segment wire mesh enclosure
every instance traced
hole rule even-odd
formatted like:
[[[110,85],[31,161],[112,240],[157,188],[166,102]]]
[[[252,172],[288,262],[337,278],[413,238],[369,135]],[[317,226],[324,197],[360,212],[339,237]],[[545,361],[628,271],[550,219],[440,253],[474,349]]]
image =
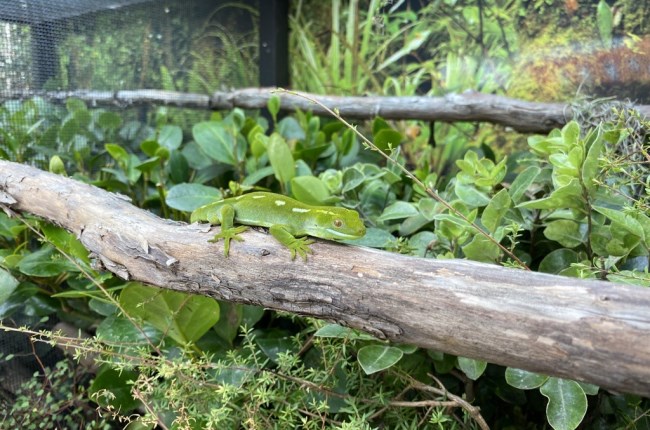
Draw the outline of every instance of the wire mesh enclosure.
[[[258,85],[259,35],[259,6],[256,0],[233,2],[205,0],[174,0],[170,1],[118,0],[107,2],[100,0],[1,0],[0,7],[0,90],[64,90],[87,89],[112,91],[149,88],[207,93],[217,89]]]

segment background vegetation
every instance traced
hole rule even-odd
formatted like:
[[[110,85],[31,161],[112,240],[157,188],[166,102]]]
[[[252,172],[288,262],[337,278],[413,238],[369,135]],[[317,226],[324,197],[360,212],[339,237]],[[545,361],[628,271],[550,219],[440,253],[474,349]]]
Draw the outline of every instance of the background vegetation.
[[[75,99],[61,107],[38,99],[7,102],[0,109],[0,158],[27,163],[128,196],[133,203],[168,218],[187,221],[190,210],[216,199],[260,188],[280,192],[310,203],[337,204],[359,210],[369,231],[357,244],[427,258],[465,258],[565,275],[649,286],[650,222],[648,215],[648,123],[622,103],[586,102],[578,106],[576,120],[547,136],[520,136],[490,125],[373,121],[359,128],[395,162],[386,162],[336,119],[316,117],[304,112],[280,118],[277,99],[268,104],[272,120],[241,110],[197,116],[162,108],[137,116],[88,107]],[[7,335],[29,336],[23,348],[2,349],[4,372],[37,372],[18,388],[4,385],[2,426],[21,428],[117,428],[129,423],[129,428],[429,428],[577,428],[650,428],[649,399],[605,392],[595,387],[414,347],[384,343],[362,333],[310,319],[155,289],[95,271],[87,252],[71,234],[28,215],[12,218],[0,213],[0,317]],[[295,2],[291,17],[292,74],[295,88],[330,94],[435,94],[472,89],[538,99],[574,100],[578,86],[596,91],[600,81],[572,81],[555,66],[566,63],[561,50],[539,56],[533,46],[591,46],[584,64],[575,59],[575,71],[612,53],[633,53],[643,46],[647,14],[643,5],[546,1],[440,1],[412,9],[403,2],[333,1],[330,9],[320,2]],[[245,35],[240,38],[217,26],[209,13],[198,37],[172,40],[187,47],[184,60],[149,62],[124,87],[144,82],[161,88],[212,92],[210,73],[245,77],[256,54]],[[67,70],[78,51],[97,59],[93,67],[75,66],[75,77],[102,88],[99,71],[109,69],[117,51],[142,37],[128,32],[96,44],[82,37],[64,42],[68,56],[60,57]],[[450,211],[402,173],[394,163],[402,164],[452,206]],[[214,40],[234,41],[226,57],[211,53]],[[40,340],[72,348],[76,361]],[[153,42],[148,49],[164,59],[166,48]],[[153,24],[152,18],[142,14],[139,30]],[[52,362],[37,362],[50,351]],[[58,85],[73,77],[62,72]],[[188,70],[169,66],[192,63]],[[79,339],[76,329],[90,335]],[[525,59],[520,52],[536,52]],[[72,335],[59,330],[72,327]]]

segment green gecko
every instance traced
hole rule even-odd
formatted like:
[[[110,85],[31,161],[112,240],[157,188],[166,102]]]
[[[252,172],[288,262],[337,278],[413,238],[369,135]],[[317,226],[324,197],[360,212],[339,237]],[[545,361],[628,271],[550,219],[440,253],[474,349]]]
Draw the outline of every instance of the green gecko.
[[[214,225],[221,224],[221,232],[209,241],[216,242],[224,238],[224,256],[229,256],[230,240],[243,241],[239,234],[249,228],[245,226],[234,227],[234,222],[252,226],[268,227],[272,236],[290,250],[292,261],[297,254],[307,261],[307,254],[312,252],[309,245],[315,242],[302,236],[311,236],[323,239],[334,240],[356,239],[365,235],[365,227],[356,211],[339,207],[308,205],[283,195],[265,192],[254,192],[207,204],[195,210],[191,216],[191,222],[206,221]]]

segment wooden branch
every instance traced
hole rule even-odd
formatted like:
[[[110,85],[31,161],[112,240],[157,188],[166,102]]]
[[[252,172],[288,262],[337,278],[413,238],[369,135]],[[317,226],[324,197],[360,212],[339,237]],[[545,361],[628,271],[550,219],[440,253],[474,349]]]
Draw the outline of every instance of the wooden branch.
[[[402,97],[370,96],[362,97],[308,95],[318,100],[331,109],[338,109],[343,118],[356,119],[371,119],[378,115],[386,119],[400,120],[405,119],[451,122],[464,121],[492,122],[526,133],[547,133],[553,129],[562,127],[571,117],[571,107],[562,103],[542,103],[525,101],[501,96],[477,93],[464,93],[435,97],[422,96]],[[270,88],[248,88],[224,92],[215,92],[211,97],[207,95],[157,90],[140,90],[111,92],[85,90],[52,92],[34,91],[11,91],[0,93],[0,101],[29,98],[37,96],[60,103],[71,97],[81,99],[93,106],[114,106],[125,107],[149,104],[213,110],[239,108],[257,109],[265,107],[274,90]],[[302,98],[287,94],[277,93],[282,100],[282,108],[289,111],[302,110],[311,110],[318,115],[329,116],[322,108]],[[650,105],[636,106],[642,115],[650,118]]]
[[[264,232],[254,230],[244,234],[245,241],[234,243],[228,260],[222,256],[223,243],[207,243],[214,233],[204,224],[186,224],[163,219],[133,206],[119,196],[73,180],[7,161],[0,161],[0,200],[14,209],[31,213],[63,226],[78,236],[83,244],[98,257],[107,269],[126,279],[138,280],[159,287],[206,295],[222,300],[256,305],[329,320],[366,331],[380,338],[557,376],[587,381],[613,390],[650,396],[650,289],[549,275],[460,260],[425,259],[320,241],[313,246],[314,254],[307,263],[289,260],[289,252]]]

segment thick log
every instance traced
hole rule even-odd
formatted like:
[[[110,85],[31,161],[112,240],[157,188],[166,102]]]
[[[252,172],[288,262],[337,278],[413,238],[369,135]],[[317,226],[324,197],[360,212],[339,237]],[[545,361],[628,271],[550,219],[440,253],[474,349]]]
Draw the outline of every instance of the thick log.
[[[331,109],[338,109],[343,117],[353,119],[371,119],[378,115],[386,119],[401,120],[418,120],[452,122],[458,121],[487,122],[498,124],[526,133],[547,133],[555,128],[560,128],[571,118],[572,112],[569,104],[532,102],[495,95],[476,93],[450,94],[443,97],[415,96],[407,97],[369,96],[365,97],[327,96],[303,93],[315,99]],[[30,98],[36,96],[57,102],[62,102],[71,97],[83,100],[93,107],[104,106],[126,107],[152,104],[201,109],[264,108],[276,89],[270,88],[248,88],[224,92],[215,92],[210,96],[199,94],[159,90],[105,91],[80,90],[72,91],[16,91],[0,92],[0,101]],[[316,115],[331,116],[324,109],[303,98],[276,91],[282,100],[282,108],[287,111],[312,110]],[[650,117],[650,105],[640,105],[635,108],[646,117]]]
[[[73,180],[7,161],[0,161],[0,201],[16,210],[32,213],[62,226],[77,235],[83,244],[98,257],[107,269],[124,278],[141,281],[155,286],[210,296],[220,300],[256,305],[333,321],[368,332],[380,338],[529,370],[593,383],[612,390],[650,396],[650,289],[598,281],[581,280],[466,261],[425,259],[321,241],[313,245],[314,253],[308,262],[290,260],[289,253],[264,231],[244,232],[245,241],[233,243],[229,259],[222,256],[222,244],[207,243],[217,229],[197,224],[190,225],[163,219],[135,207],[119,196]]]

